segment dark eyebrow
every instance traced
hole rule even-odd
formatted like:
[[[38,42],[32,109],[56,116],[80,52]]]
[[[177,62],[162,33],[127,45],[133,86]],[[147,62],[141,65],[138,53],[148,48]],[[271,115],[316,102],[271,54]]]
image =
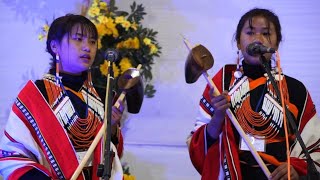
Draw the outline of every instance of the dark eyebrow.
[[[251,26],[247,27],[245,27],[244,30],[252,30],[257,29],[255,27]],[[264,30],[270,30],[270,28],[266,27],[261,28]]]
[[[76,33],[73,35],[80,36],[82,37],[84,35],[81,33]]]
[[[82,37],[86,36],[85,35],[81,33],[75,33],[74,35]],[[89,38],[91,39],[95,39],[93,35],[92,37]]]

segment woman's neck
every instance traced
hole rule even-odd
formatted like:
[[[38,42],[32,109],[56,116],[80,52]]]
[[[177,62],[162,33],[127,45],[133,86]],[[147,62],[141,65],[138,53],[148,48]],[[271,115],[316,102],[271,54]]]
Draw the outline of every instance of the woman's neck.
[[[79,74],[72,74],[64,72],[60,72],[59,75],[59,76],[63,77],[61,79],[63,85],[72,89],[76,91],[79,91],[81,88],[83,84],[87,78],[87,73],[86,71]],[[50,74],[55,75],[55,69],[50,69],[49,72]]]
[[[264,68],[260,65],[251,65],[247,63],[243,60],[242,62],[243,72],[244,70],[244,75],[252,79],[256,79],[262,77],[266,72]]]
[[[83,72],[75,73],[68,72],[66,71],[60,70],[60,74],[61,73],[73,76],[78,76],[82,75]]]

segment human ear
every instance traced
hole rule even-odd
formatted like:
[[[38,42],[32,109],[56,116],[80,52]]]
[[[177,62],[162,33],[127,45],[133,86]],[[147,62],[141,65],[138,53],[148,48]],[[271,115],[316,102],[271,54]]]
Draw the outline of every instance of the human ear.
[[[237,42],[237,47],[240,51],[241,47],[241,46],[239,42]]]
[[[56,55],[58,52],[58,48],[59,44],[56,40],[52,40],[50,43],[50,47],[53,53],[54,52]]]

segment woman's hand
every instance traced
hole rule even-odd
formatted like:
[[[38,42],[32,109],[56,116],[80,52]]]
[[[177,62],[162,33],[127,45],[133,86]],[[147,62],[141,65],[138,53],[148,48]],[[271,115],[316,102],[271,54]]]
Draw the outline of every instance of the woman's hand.
[[[112,110],[111,121],[111,125],[114,125],[119,123],[122,117],[124,108],[123,109],[123,104],[121,101],[120,104],[119,108],[118,108],[114,106],[112,106]]]
[[[116,135],[120,122],[121,119],[123,114],[124,106],[122,101],[119,101],[120,106],[118,107],[120,108],[118,108],[114,106],[112,106],[111,123],[112,129],[111,131],[112,135]]]
[[[211,104],[214,109],[214,114],[212,117],[212,118],[207,127],[207,131],[212,138],[217,139],[219,135],[221,132],[221,128],[226,114],[226,110],[230,107],[230,103],[228,101],[228,91],[224,91],[221,95],[215,96],[213,90],[210,90],[210,94]]]
[[[282,164],[275,169],[272,173],[270,179],[273,180],[287,180],[288,178],[288,167],[287,169],[288,164],[286,163],[284,163]],[[299,178],[299,176],[295,169],[290,164],[290,176],[291,180],[298,180]]]

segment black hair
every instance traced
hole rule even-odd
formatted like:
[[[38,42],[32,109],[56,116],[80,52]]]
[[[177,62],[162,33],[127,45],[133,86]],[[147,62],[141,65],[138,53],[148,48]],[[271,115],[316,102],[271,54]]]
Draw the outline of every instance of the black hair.
[[[279,45],[282,40],[281,27],[279,19],[277,15],[273,12],[267,9],[254,8],[249,11],[242,16],[237,26],[236,32],[235,35],[235,40],[238,44],[240,41],[240,37],[242,29],[246,21],[249,20],[249,22],[250,26],[252,22],[252,18],[255,17],[259,16],[263,17],[267,20],[269,25],[268,28],[270,27],[270,23],[273,23],[275,28],[277,39],[277,46]]]
[[[53,40],[55,40],[59,42],[59,44],[67,33],[69,36],[74,26],[79,25],[83,33],[88,33],[89,36],[90,34],[90,38],[98,39],[98,34],[96,26],[88,19],[85,17],[81,15],[68,14],[66,15],[58,18],[53,21],[49,29],[46,44],[46,48],[47,52],[51,54],[53,58],[53,62],[51,62],[51,66],[54,66],[56,62],[55,54],[52,50],[50,45]]]

